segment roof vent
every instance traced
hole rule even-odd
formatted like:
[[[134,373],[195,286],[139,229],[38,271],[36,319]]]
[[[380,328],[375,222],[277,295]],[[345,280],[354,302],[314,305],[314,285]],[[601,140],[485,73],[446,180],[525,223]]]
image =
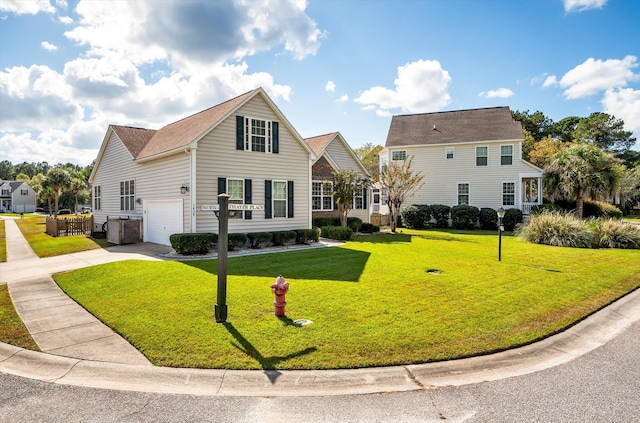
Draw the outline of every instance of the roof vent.
[[[433,126],[433,130],[437,130],[436,127],[435,123]]]

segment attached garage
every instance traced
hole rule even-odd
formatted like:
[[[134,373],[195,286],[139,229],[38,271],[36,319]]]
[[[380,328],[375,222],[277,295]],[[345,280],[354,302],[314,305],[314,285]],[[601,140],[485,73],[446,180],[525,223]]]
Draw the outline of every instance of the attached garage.
[[[173,234],[178,233],[183,233],[184,229],[183,219],[183,200],[179,199],[178,200],[148,201],[144,201],[144,241],[166,245],[170,245],[169,237]]]

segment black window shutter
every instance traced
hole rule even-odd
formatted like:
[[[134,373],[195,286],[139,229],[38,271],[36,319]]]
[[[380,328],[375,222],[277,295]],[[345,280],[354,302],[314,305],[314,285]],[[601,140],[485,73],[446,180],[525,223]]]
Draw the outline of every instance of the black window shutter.
[[[271,219],[272,217],[272,181],[270,180],[265,180],[265,206],[264,204],[265,212],[265,219]]]
[[[226,178],[218,178],[218,195],[225,193],[226,193]]]
[[[279,126],[278,122],[272,122],[272,152],[276,154],[280,153],[279,152]]]
[[[287,217],[289,218],[293,218],[294,216],[294,181],[288,181],[287,184]]]
[[[363,209],[367,209],[367,191],[368,191],[367,189],[363,189]]]
[[[245,146],[244,145],[244,117],[242,116],[236,116],[236,149],[239,150],[244,150]]]
[[[244,182],[244,197],[245,195],[244,202],[246,204],[252,204],[252,180],[250,179],[245,179]],[[244,218],[247,219],[252,219],[252,211],[244,211]]]

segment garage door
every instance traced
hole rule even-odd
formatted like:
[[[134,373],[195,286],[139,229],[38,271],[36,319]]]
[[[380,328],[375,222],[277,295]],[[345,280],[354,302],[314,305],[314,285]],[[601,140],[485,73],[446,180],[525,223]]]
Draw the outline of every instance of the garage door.
[[[149,242],[170,245],[169,237],[173,234],[183,232],[183,200],[168,200],[164,201],[148,201],[144,202],[144,241]]]

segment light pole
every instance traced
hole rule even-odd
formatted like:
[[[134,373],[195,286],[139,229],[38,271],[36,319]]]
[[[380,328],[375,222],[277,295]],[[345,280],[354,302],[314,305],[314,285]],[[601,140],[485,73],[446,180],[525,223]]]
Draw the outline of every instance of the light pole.
[[[501,235],[503,230],[502,221],[503,218],[505,214],[505,210],[501,207],[497,210],[497,214],[499,219],[498,232],[499,230],[499,241],[498,256],[498,260],[501,261]]]

